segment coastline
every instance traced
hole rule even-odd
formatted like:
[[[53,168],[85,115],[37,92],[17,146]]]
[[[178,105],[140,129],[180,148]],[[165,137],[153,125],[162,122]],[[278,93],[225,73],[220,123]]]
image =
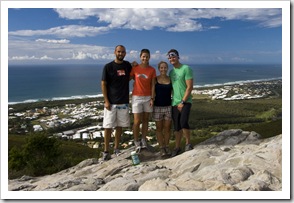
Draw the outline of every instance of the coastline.
[[[103,98],[102,92],[101,94],[99,91],[97,95],[77,95],[66,97],[56,97],[45,99],[29,99],[24,101],[8,102],[8,106],[11,106],[19,104],[27,104],[39,102],[61,101],[74,100],[82,100],[80,101],[87,99],[95,99],[95,98],[99,99]],[[273,78],[254,80],[250,80],[238,81],[228,82],[221,84],[214,84],[198,85],[194,85],[193,88],[194,90],[201,89],[201,90],[206,89],[222,87],[226,86],[230,86],[238,84],[242,84],[259,83],[271,81],[275,81],[282,80],[282,77],[277,77],[279,78]]]
[[[273,81],[283,80],[282,79],[282,77],[278,77],[279,78],[258,79],[260,80],[250,80],[238,81],[228,82],[221,84],[215,84],[199,85],[195,85],[194,84],[193,89],[200,89],[213,88],[217,87],[230,86],[238,84],[242,84],[259,83]]]

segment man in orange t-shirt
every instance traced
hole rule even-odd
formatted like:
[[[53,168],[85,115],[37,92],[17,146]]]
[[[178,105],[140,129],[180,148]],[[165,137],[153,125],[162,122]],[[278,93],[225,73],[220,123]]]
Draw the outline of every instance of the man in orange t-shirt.
[[[138,66],[133,67],[129,77],[134,80],[134,87],[132,93],[132,111],[134,115],[134,121],[133,128],[134,140],[137,153],[143,148],[148,148],[146,140],[148,130],[149,114],[153,111],[154,91],[153,91],[155,83],[156,73],[155,68],[149,65],[150,53],[149,49],[142,49],[140,54],[140,58],[141,62]],[[140,143],[139,139],[140,125],[142,122],[142,138]]]

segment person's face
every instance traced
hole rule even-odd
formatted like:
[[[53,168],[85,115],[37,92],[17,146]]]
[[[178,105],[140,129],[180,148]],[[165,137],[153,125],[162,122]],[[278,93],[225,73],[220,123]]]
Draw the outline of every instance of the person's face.
[[[159,71],[161,75],[166,75],[168,70],[168,68],[167,64],[163,63],[161,63],[159,67]]]
[[[118,46],[115,51],[116,59],[119,61],[123,61],[124,57],[126,56],[126,52],[124,47]]]
[[[142,53],[140,57],[142,63],[144,64],[148,64],[149,63],[150,55],[147,53]]]
[[[179,59],[178,56],[172,56],[168,58],[169,62],[173,65],[179,63]]]

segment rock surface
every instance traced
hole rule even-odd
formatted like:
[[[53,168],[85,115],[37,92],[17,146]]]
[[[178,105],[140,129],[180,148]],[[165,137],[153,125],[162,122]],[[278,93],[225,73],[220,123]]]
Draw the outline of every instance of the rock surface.
[[[160,157],[158,152],[140,152],[141,165],[133,166],[130,157],[130,153],[134,148],[126,149],[121,156],[115,157],[112,154],[112,159],[106,162],[102,162],[98,159],[91,159],[85,160],[75,166],[51,175],[40,177],[34,177],[24,176],[18,179],[9,180],[8,191],[282,191],[282,135],[278,135],[274,137],[266,139],[260,139],[260,136],[254,132],[243,131],[238,129],[224,131],[213,137],[195,146],[193,150],[181,154],[172,158],[164,158]]]

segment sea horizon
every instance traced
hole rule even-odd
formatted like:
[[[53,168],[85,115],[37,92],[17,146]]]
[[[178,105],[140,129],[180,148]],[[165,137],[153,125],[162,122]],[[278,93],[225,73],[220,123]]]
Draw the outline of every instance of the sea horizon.
[[[101,83],[101,76],[104,65],[82,65],[9,65],[8,72],[8,105],[11,105],[21,103],[29,103],[41,101],[67,100],[71,99],[98,98],[103,96],[100,85]],[[202,64],[197,64],[195,65],[190,65],[193,71],[194,83],[193,85],[194,89],[201,88],[230,85],[245,83],[269,81],[282,79],[282,64]],[[131,93],[133,83],[131,80],[130,85],[130,91]],[[158,72],[156,65],[152,65],[156,70]],[[169,70],[171,70],[171,65],[169,65]]]

